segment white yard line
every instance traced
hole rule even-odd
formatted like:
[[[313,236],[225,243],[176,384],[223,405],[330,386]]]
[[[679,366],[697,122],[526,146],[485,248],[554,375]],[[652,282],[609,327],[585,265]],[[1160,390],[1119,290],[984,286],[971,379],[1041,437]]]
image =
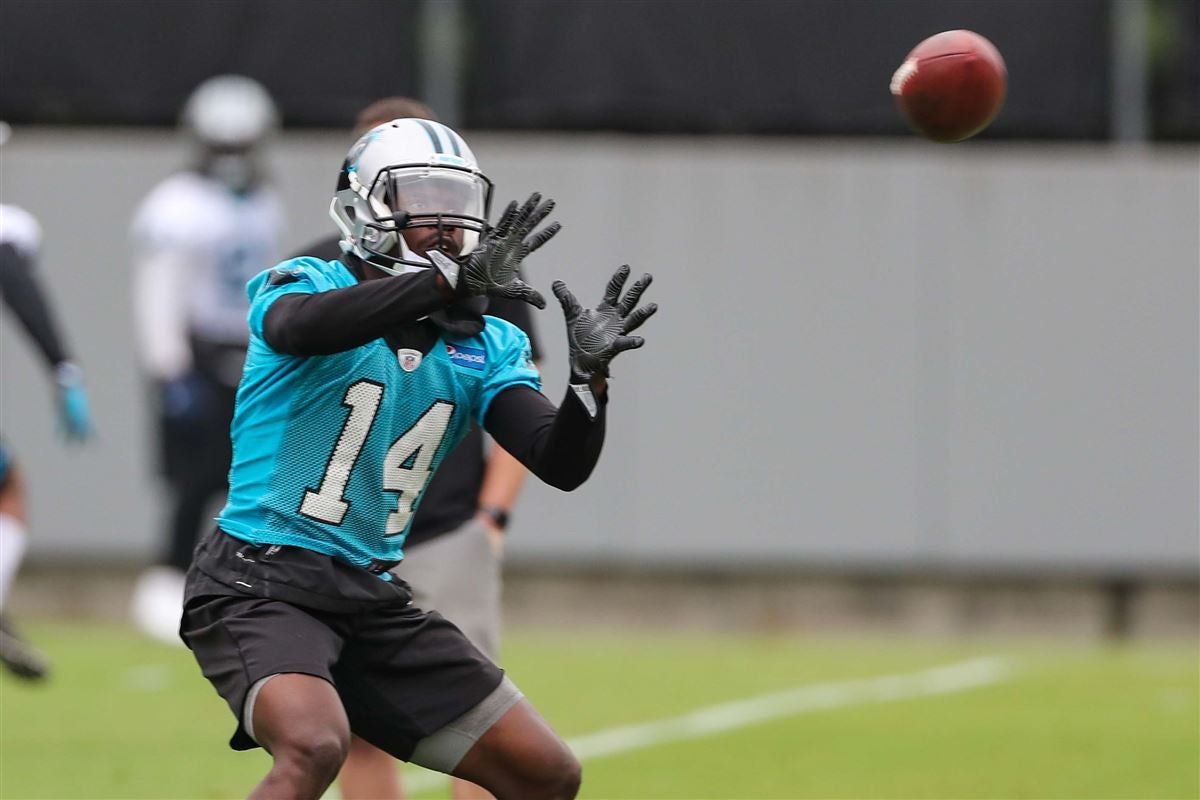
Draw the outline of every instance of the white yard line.
[[[1009,677],[1013,669],[1011,660],[1001,657],[984,657],[910,673],[809,685],[702,708],[673,718],[617,727],[569,739],[568,745],[580,761],[622,753],[669,742],[698,738],[799,714],[869,703],[878,703],[956,693],[999,683]],[[420,792],[443,785],[447,778],[442,774],[423,770],[405,774],[405,786],[409,792]]]

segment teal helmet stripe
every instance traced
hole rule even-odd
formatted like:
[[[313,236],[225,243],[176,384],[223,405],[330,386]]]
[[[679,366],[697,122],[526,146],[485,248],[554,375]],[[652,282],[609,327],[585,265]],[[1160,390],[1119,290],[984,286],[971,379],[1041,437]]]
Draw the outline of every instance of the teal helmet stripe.
[[[429,122],[419,119],[414,119],[426,132],[436,153],[443,154],[445,150],[435,129]]]

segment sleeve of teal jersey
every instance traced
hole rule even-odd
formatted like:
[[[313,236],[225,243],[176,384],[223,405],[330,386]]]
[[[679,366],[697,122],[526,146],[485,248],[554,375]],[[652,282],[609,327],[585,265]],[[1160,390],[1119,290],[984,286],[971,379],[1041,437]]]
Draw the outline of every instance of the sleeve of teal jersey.
[[[302,258],[284,262],[255,276],[247,285],[247,291],[250,301],[248,320],[251,333],[261,341],[264,336],[263,331],[264,317],[271,306],[279,297],[294,293],[315,293],[335,288],[312,264],[313,259]]]
[[[480,398],[475,410],[475,418],[481,426],[494,397],[505,389],[519,385],[526,385],[538,391],[542,390],[540,375],[533,361],[530,345],[527,335],[513,324],[491,317],[486,317],[485,339],[488,350],[488,361],[489,367],[480,391]]]

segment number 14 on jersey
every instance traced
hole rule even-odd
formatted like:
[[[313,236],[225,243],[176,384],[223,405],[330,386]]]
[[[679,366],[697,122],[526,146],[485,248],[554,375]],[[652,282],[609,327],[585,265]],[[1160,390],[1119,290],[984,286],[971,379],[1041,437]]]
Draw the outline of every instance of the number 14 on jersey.
[[[349,411],[317,489],[306,489],[299,510],[301,514],[330,525],[341,525],[349,508],[345,493],[350,476],[358,461],[383,399],[384,385],[365,379],[349,385],[342,402]],[[396,510],[387,513],[386,536],[398,535],[407,528],[416,502],[432,475],[431,465],[449,425],[455,406],[450,401],[436,400],[389,448],[383,461],[382,487],[385,491],[398,493]]]

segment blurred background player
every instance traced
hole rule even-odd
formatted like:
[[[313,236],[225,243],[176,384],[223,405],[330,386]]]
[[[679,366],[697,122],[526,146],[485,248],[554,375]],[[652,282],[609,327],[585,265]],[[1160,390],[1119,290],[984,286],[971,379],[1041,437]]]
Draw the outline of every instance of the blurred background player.
[[[177,645],[184,576],[207,509],[224,499],[231,456],[229,426],[248,339],[246,281],[276,261],[284,218],[281,201],[269,184],[263,162],[263,146],[277,124],[277,109],[265,88],[247,76],[225,75],[208,79],[193,91],[183,110],[181,124],[195,152],[192,166],[161,181],[142,202],[133,220],[134,296],[138,347],[143,365],[157,392],[159,458],[169,497],[168,538],[158,564],[142,574],[133,593],[133,618],[145,633]]]
[[[41,242],[41,227],[30,213],[15,206],[0,204],[0,293],[6,306],[16,316],[43,357],[54,382],[62,431],[70,441],[83,441],[90,437],[93,428],[81,369],[70,360],[47,299],[33,273]],[[34,680],[44,678],[48,670],[47,660],[16,632],[4,611],[5,601],[26,550],[27,538],[27,513],[22,477],[4,443],[0,439],[0,661],[13,675]],[[11,131],[6,123],[0,122],[0,145],[7,141]]]
[[[426,490],[406,541],[404,561],[394,571],[411,585],[417,607],[437,610],[457,625],[482,652],[498,663],[499,659],[502,542],[510,512],[528,473],[514,457],[495,444],[485,449],[484,433],[473,423],[468,435],[447,455]],[[396,759],[355,736],[338,780],[343,800],[392,800],[405,796]],[[375,126],[400,118],[415,118],[436,122],[436,116],[426,104],[408,97],[388,97],[375,102],[360,111],[352,137],[356,140]],[[460,301],[460,306],[514,323],[528,335],[535,364],[541,361],[540,346],[534,333],[530,305],[517,300],[478,297]],[[338,236],[331,236],[304,249],[295,256],[309,255],[330,261],[344,258]],[[484,789],[462,779],[453,779],[452,795],[460,800],[491,797]],[[454,324],[453,310],[432,315],[437,325],[452,331]],[[440,124],[427,126],[433,141],[448,141]]]

